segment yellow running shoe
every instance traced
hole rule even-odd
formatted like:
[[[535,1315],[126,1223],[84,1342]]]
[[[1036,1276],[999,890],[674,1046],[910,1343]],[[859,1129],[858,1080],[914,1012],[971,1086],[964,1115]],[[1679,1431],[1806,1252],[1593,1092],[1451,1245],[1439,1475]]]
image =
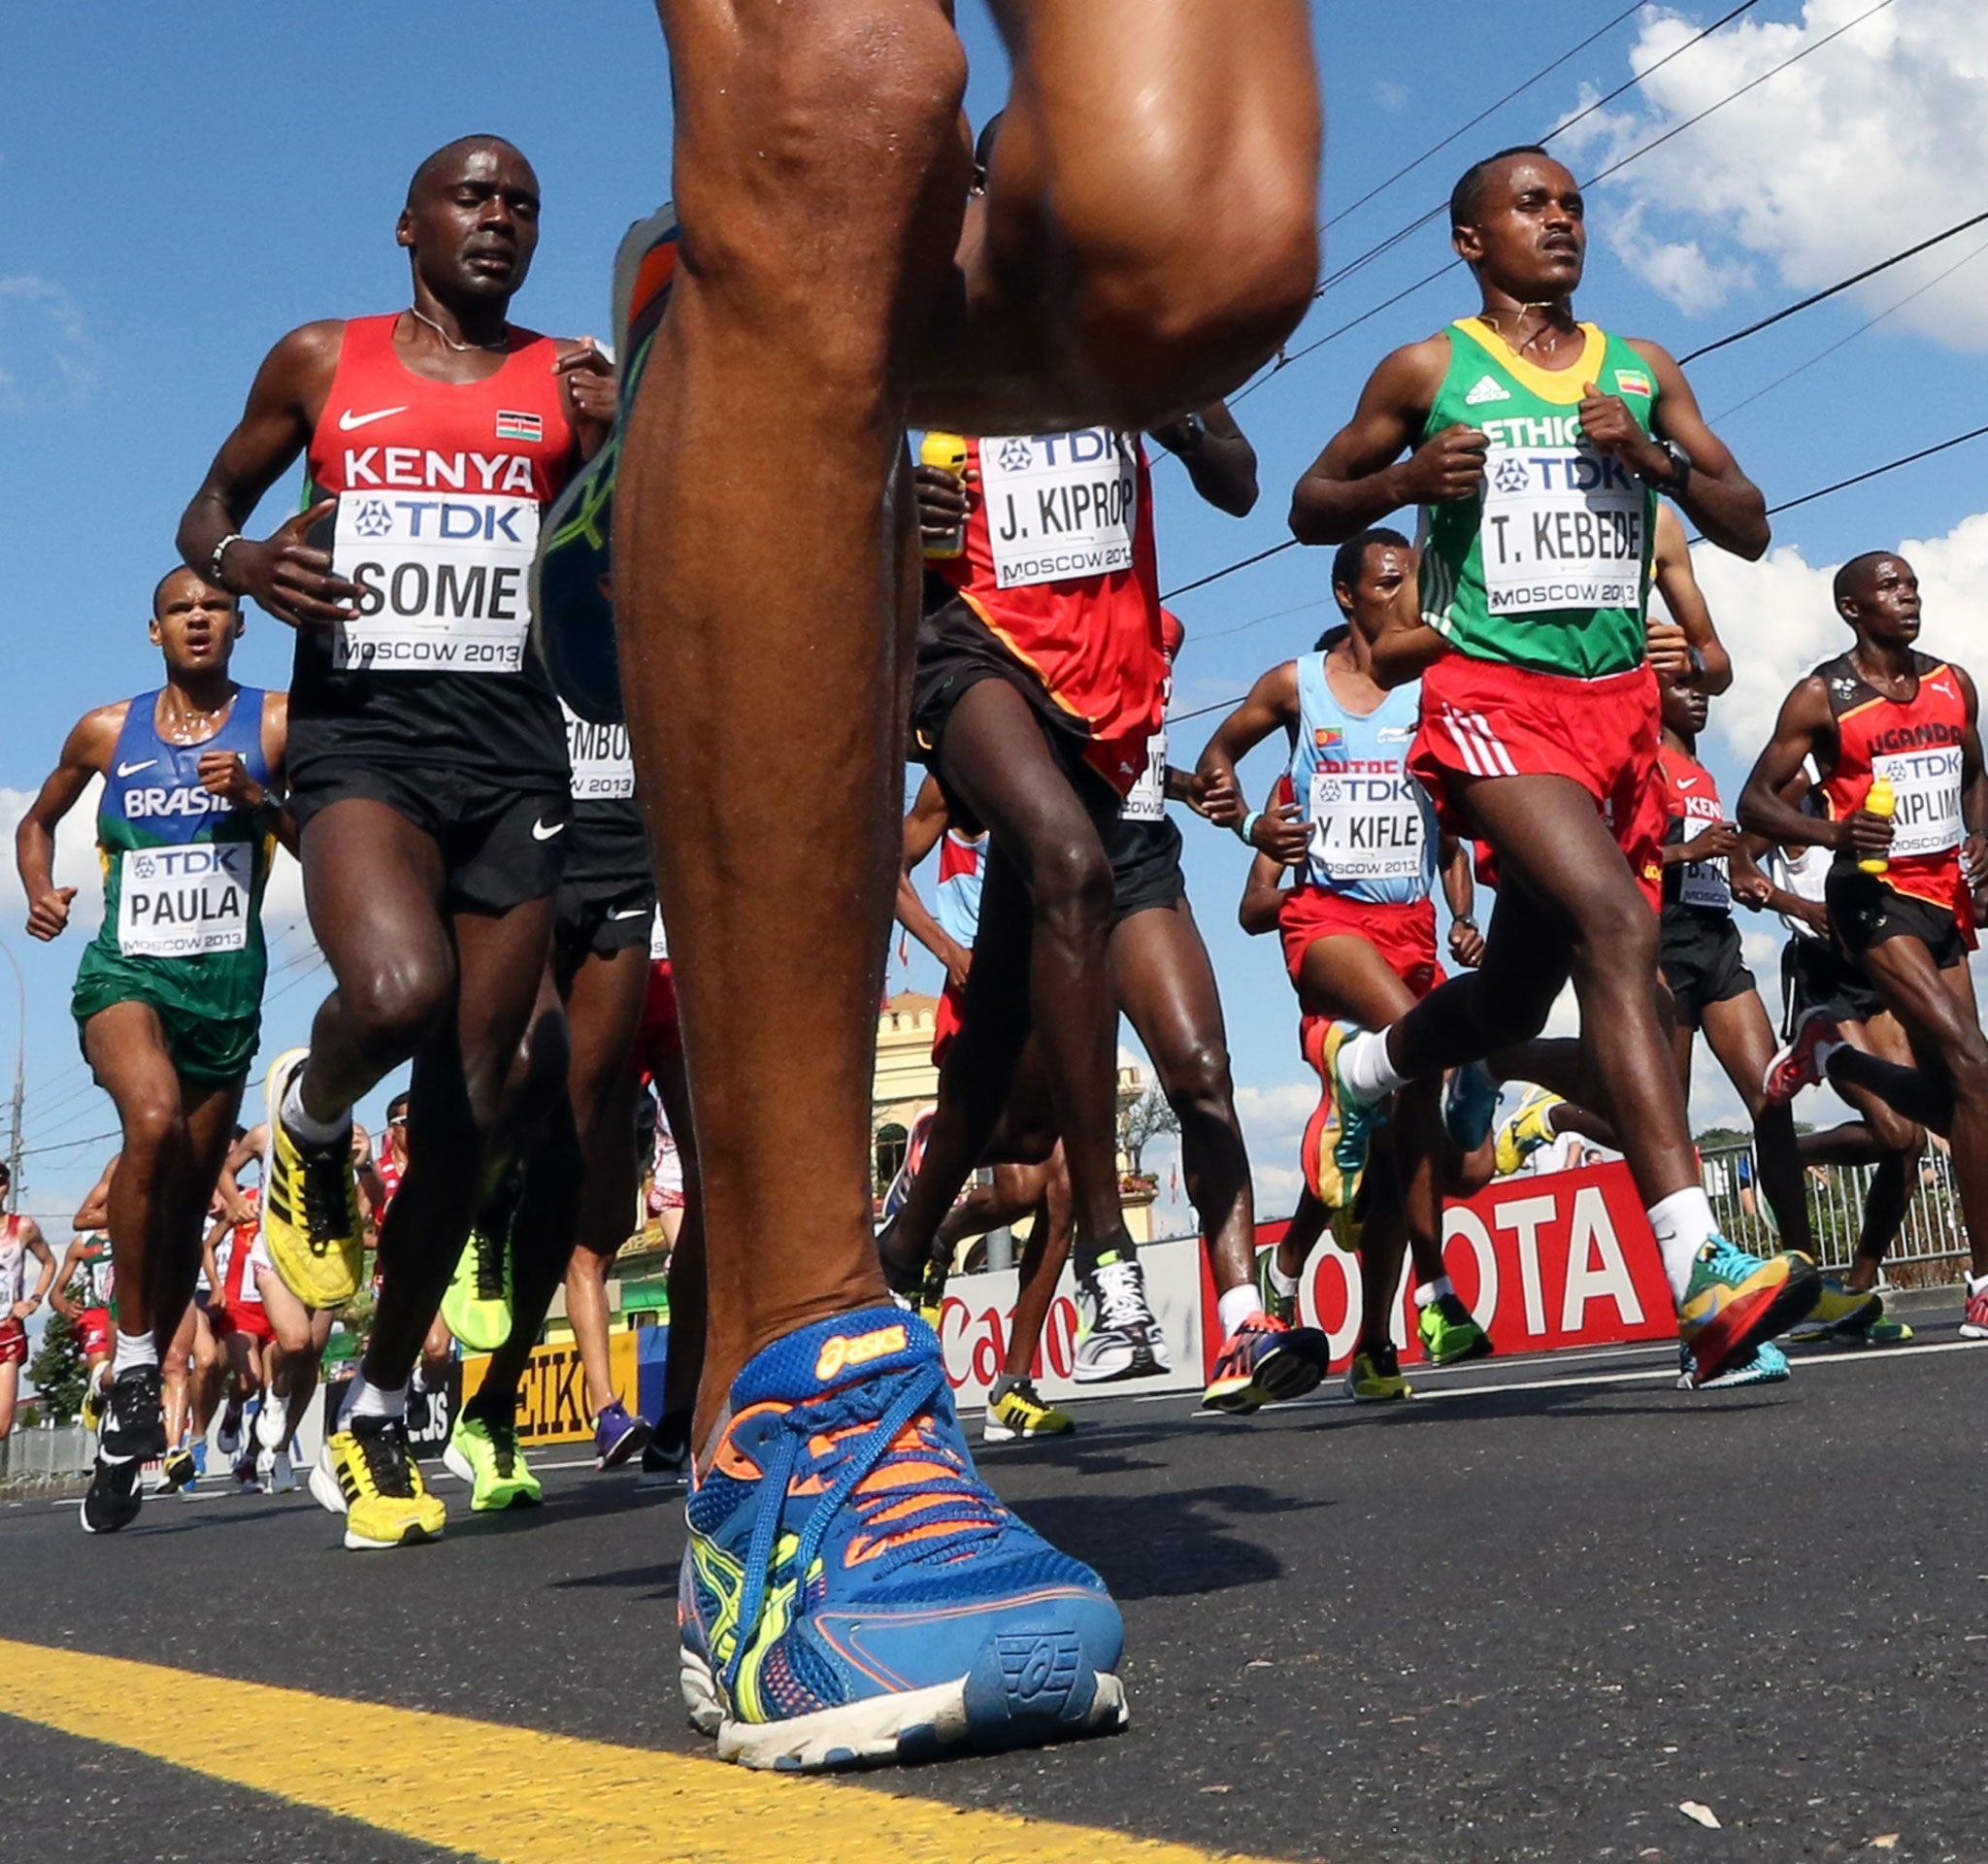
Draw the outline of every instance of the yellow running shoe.
[[[1042,1399],[1029,1379],[1013,1380],[988,1407],[983,1421],[983,1442],[1002,1443],[1036,1437],[1068,1434],[1076,1429],[1071,1415]]]
[[[527,1465],[517,1444],[514,1417],[496,1423],[467,1412],[457,1417],[443,1456],[447,1469],[472,1487],[472,1512],[494,1512],[515,1507],[533,1507],[543,1503],[543,1485]]]
[[[310,1308],[334,1309],[357,1292],[362,1276],[363,1237],[349,1140],[344,1139],[326,1148],[305,1148],[283,1126],[280,1111],[291,1082],[308,1057],[308,1049],[296,1048],[280,1055],[268,1075],[266,1093],[268,1148],[265,1157],[261,1231],[272,1263],[287,1287]]]
[[[1523,1098],[1514,1116],[1500,1129],[1496,1143],[1495,1167],[1499,1175],[1508,1176],[1518,1171],[1532,1153],[1558,1137],[1548,1121],[1551,1108],[1565,1103],[1563,1097],[1535,1086]]]
[[[439,1310],[446,1326],[465,1348],[475,1351],[493,1351],[508,1340],[513,1325],[511,1257],[507,1235],[492,1235],[480,1225],[471,1231]]]
[[[345,1546],[353,1550],[372,1550],[440,1539],[447,1521],[446,1506],[426,1489],[417,1463],[411,1451],[403,1418],[352,1415],[342,1430],[325,1441],[311,1474],[310,1488],[314,1499],[330,1512],[346,1515]]]
[[[1410,1398],[1412,1388],[1400,1371],[1396,1349],[1391,1344],[1374,1352],[1356,1351],[1347,1372],[1344,1384],[1345,1394],[1358,1403],[1390,1402]]]

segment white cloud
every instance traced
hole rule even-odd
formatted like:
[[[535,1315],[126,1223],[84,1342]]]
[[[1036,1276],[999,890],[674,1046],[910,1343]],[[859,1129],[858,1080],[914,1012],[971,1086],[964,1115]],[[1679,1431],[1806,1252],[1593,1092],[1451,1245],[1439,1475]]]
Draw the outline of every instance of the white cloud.
[[[1821,661],[1847,649],[1851,634],[1833,607],[1830,586],[1839,564],[1810,566],[1796,548],[1777,549],[1754,564],[1703,545],[1693,552],[1693,564],[1725,642],[1735,649],[1735,684],[1711,706],[1710,724],[1741,766],[1748,769],[1771,734],[1780,704],[1794,683]],[[1988,512],[1966,517],[1943,537],[1924,540],[1849,539],[1845,557],[1861,549],[1896,548],[1911,562],[1920,579],[1924,603],[1923,646],[1931,652],[1953,652],[1963,663],[1981,658],[1973,618],[1988,573]]]
[[[95,815],[103,782],[94,779],[55,832],[54,884],[78,888],[72,907],[67,938],[91,937],[102,919],[101,872],[94,842]],[[0,861],[0,920],[12,927],[23,923],[27,913],[26,897],[12,859]],[[10,850],[19,822],[34,799],[34,791],[0,786],[0,833]]]
[[[1975,0],[1915,0],[1883,10],[1637,161],[1605,186],[1612,244],[1624,261],[1689,314],[1713,309],[1734,286],[1750,280],[1747,260],[1762,260],[1785,286],[1816,289],[1979,210],[1978,177],[1988,166],[1988,11]],[[1570,134],[1591,169],[1605,168],[1856,18],[1872,0],[1807,0],[1798,20],[1744,19],[1706,40],[1648,77],[1632,111],[1600,113]],[[1979,266],[1969,266],[1900,312],[1900,321],[1956,350],[1988,350],[1988,302]],[[1957,242],[1892,270],[1858,290],[1867,310],[1882,310],[1932,279],[1968,249]],[[1630,62],[1640,73],[1679,47],[1705,22],[1661,13],[1645,22]]]
[[[88,398],[97,385],[97,353],[80,308],[61,286],[39,277],[24,274],[0,277],[0,413],[55,405],[73,405]]]

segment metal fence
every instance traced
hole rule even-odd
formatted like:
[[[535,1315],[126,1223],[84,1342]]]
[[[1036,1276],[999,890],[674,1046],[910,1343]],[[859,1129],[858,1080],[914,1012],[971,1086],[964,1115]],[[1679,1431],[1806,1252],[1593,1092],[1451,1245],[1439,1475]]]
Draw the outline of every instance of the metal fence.
[[[1886,1279],[1901,1285],[1929,1285],[1956,1281],[1969,1251],[1947,1153],[1930,1145],[1919,1166],[1919,1180],[1899,1236],[1885,1255]],[[1742,1247],[1763,1254],[1778,1247],[1778,1237],[1764,1196],[1760,1195],[1757,1163],[1750,1142],[1703,1148],[1704,1182],[1723,1234]],[[1809,1220],[1819,1262],[1826,1269],[1840,1269],[1850,1262],[1860,1232],[1864,1203],[1875,1167],[1813,1166],[1805,1171]]]
[[[0,1444],[0,1483],[27,1483],[59,1482],[90,1472],[94,1457],[94,1436],[79,1423],[59,1427],[17,1429]]]

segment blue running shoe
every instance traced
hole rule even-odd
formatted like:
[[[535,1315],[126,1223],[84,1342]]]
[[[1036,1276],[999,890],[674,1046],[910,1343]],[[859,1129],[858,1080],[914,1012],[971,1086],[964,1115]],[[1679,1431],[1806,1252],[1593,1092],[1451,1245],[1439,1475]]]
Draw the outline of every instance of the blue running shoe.
[[[594,1442],[597,1472],[615,1468],[646,1448],[650,1439],[650,1427],[645,1419],[631,1415],[617,1397],[594,1418]]]
[[[1490,1136],[1500,1100],[1501,1087],[1485,1063],[1477,1060],[1451,1071],[1443,1095],[1443,1118],[1446,1135],[1458,1149],[1468,1154],[1483,1145]]]
[[[1791,1366],[1784,1353],[1773,1342],[1762,1342],[1747,1362],[1701,1384],[1697,1381],[1695,1362],[1691,1348],[1680,1343],[1680,1366],[1678,1389],[1721,1389],[1785,1381],[1791,1377]]]
[[[689,1540],[679,1587],[682,1690],[694,1726],[717,1737],[719,1757],[765,1769],[814,1771],[1001,1749],[1114,1732],[1125,1724],[1119,1613],[1095,1572],[1049,1547],[978,1480],[954,1410],[936,1335],[915,1316],[886,1305],[824,1320],[792,1333],[757,1353],[732,1384],[727,1427],[688,1500]]]
[[[616,252],[613,285],[613,342],[620,378],[615,420],[608,441],[572,480],[546,515],[531,575],[533,634],[557,691],[574,713],[590,724],[612,726],[622,722],[623,715],[610,575],[613,498],[620,451],[630,411],[674,283],[679,248],[674,209],[668,204],[629,229]]]

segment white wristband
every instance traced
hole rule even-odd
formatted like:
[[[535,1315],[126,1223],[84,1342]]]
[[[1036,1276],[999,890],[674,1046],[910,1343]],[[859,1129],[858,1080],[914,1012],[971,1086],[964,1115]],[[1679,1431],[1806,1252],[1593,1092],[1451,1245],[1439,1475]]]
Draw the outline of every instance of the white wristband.
[[[242,533],[230,533],[217,543],[211,554],[209,582],[217,586],[226,587],[221,579],[222,561],[226,549],[234,543],[244,541]]]

